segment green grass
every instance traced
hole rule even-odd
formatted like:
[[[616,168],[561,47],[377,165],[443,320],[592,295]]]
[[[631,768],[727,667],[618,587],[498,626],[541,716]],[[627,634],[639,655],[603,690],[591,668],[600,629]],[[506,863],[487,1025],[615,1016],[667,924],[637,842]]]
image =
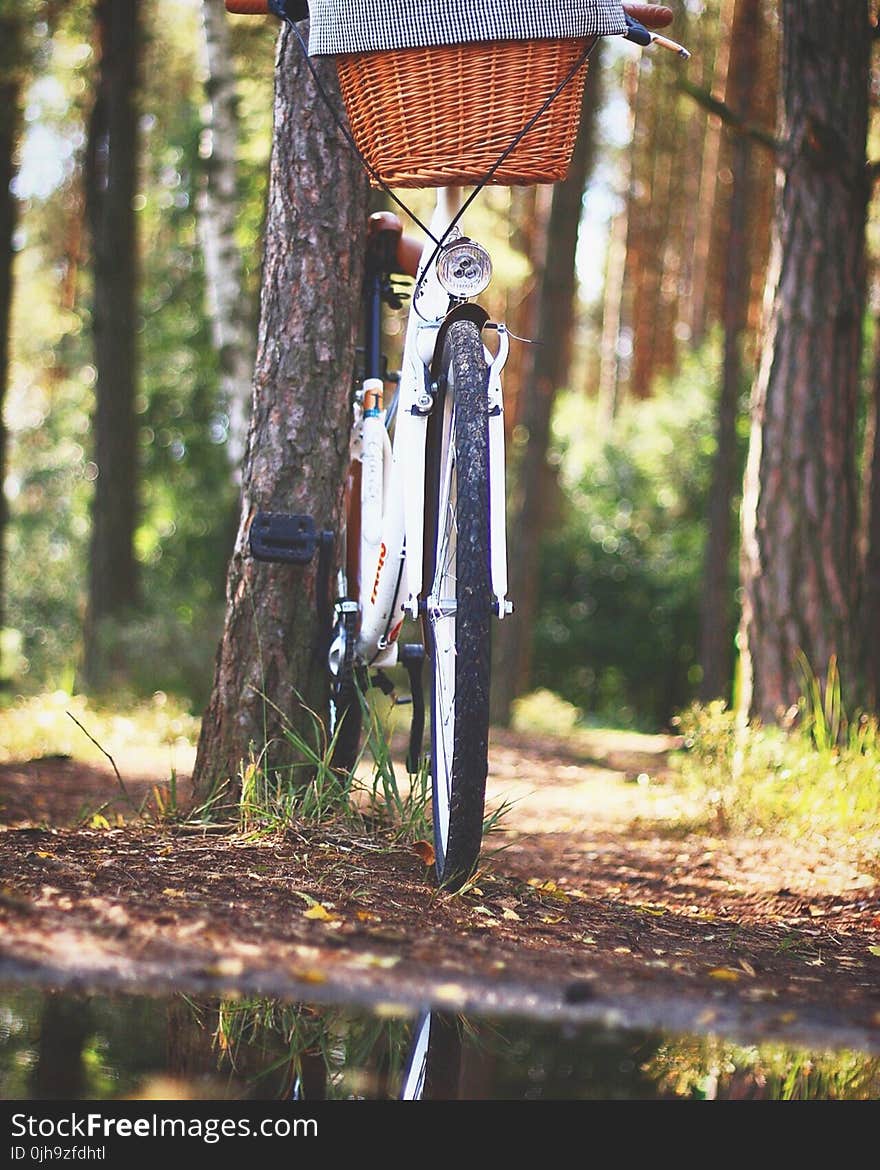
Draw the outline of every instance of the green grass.
[[[107,753],[114,756],[127,750],[144,748],[192,750],[198,734],[199,720],[187,713],[184,707],[162,692],[157,692],[150,701],[142,702],[125,701],[124,705],[99,704],[84,696],[60,690],[17,700],[0,710],[0,763],[51,756],[67,756],[85,762],[104,762]]]
[[[880,863],[880,743],[876,718],[863,716],[848,720],[839,702],[839,681],[832,669],[823,692],[810,688],[802,699],[800,720],[793,729],[754,725],[739,728],[734,715],[720,702],[691,707],[678,718],[686,748],[673,759],[683,780],[702,796],[716,826],[745,831],[769,831],[822,844],[838,843]]]
[[[358,833],[383,838],[394,844],[407,844],[431,838],[430,785],[427,763],[423,760],[417,773],[403,777],[400,764],[395,762],[391,748],[393,709],[384,703],[375,704],[362,697],[363,741],[360,759],[351,774],[332,767],[334,743],[318,714],[306,708],[310,727],[306,734],[287,723],[283,733],[297,760],[282,772],[264,766],[265,753],[253,752],[240,768],[241,795],[239,807],[240,828],[248,832],[273,831],[299,819],[313,825],[338,824]]]

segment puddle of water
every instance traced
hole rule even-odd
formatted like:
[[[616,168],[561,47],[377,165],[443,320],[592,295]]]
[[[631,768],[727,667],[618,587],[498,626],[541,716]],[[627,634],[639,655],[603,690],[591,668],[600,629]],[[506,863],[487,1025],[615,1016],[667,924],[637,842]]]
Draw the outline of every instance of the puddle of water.
[[[464,1017],[434,1013],[418,1016],[379,1016],[342,1007],[254,999],[83,995],[20,987],[0,988],[0,1100],[184,1100],[463,1099],[470,1100],[751,1099],[870,1100],[880,1098],[880,1058],[849,1051],[811,1052],[778,1042],[749,1046],[710,1036],[681,1036],[592,1025],[560,1027],[521,1019]]]

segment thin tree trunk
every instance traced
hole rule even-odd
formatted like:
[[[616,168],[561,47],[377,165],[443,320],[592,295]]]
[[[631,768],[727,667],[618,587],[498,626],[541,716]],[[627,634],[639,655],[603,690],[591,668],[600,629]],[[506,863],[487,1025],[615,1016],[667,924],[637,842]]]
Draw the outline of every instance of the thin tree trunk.
[[[510,188],[510,246],[528,259],[531,269],[527,279],[515,286],[513,294],[508,294],[506,319],[513,335],[530,339],[535,337],[537,328],[536,309],[540,260],[546,249],[547,224],[552,193],[545,185]],[[504,373],[504,417],[506,442],[516,444],[521,402],[529,374],[530,346],[526,344],[514,344],[511,349]]]
[[[576,292],[575,257],[585,184],[593,165],[595,124],[599,103],[599,69],[595,51],[585,87],[580,126],[568,178],[554,187],[547,229],[546,255],[540,279],[537,314],[537,334],[540,344],[533,347],[530,375],[524,384],[518,414],[518,424],[528,436],[514,465],[515,479],[511,499],[509,531],[517,533],[516,555],[510,559],[510,594],[516,607],[515,615],[496,624],[491,713],[493,722],[507,724],[513,699],[527,688],[531,672],[533,627],[537,601],[540,540],[546,514],[547,458],[552,410],[557,390],[565,383],[569,371]]]
[[[710,116],[706,122],[697,208],[698,212],[693,248],[689,322],[691,342],[696,348],[704,339],[710,315],[709,279],[712,242],[717,229],[718,209],[717,204],[719,165],[722,145],[722,125],[719,118]],[[718,31],[718,42],[712,79],[712,92],[723,93],[727,88],[734,8],[737,0],[722,0]]]
[[[742,548],[743,615],[741,629],[744,713],[771,722],[799,698],[796,657],[802,653],[821,682],[834,655],[838,660],[844,682],[855,686],[853,645],[856,632],[856,505],[854,443],[864,301],[864,243],[868,188],[865,161],[868,104],[870,33],[867,4],[861,0],[783,0],[782,91],[784,107],[783,148],[773,254],[768,279],[769,322],[759,374],[753,391],[751,439],[744,488]]]
[[[210,701],[203,721],[193,780],[195,791],[204,796],[227,781],[234,797],[240,768],[253,750],[268,773],[290,766],[300,758],[283,733],[290,725],[311,736],[311,723],[303,705],[324,716],[328,705],[325,633],[318,616],[317,558],[306,568],[255,562],[248,553],[249,528],[258,510],[312,515],[319,530],[340,530],[343,485],[348,464],[351,402],[367,208],[367,185],[362,169],[334,126],[306,70],[295,38],[283,31],[276,75],[275,124],[253,405],[243,472],[241,522],[227,580],[227,611]],[[327,90],[339,102],[334,65],[323,61],[317,64]]]
[[[137,251],[134,200],[137,177],[138,135],[137,95],[141,42],[139,0],[96,0],[95,17],[100,56],[97,90],[88,133],[86,191],[92,242],[94,291],[92,328],[96,371],[96,401],[93,419],[94,461],[98,469],[93,502],[85,665],[86,680],[95,682],[100,672],[100,627],[105,618],[120,616],[139,601],[139,576],[133,543],[137,517],[137,429],[134,405],[137,382]]]
[[[619,403],[620,337],[626,264],[629,211],[632,200],[631,190],[632,152],[630,148],[625,150],[621,165],[621,207],[612,220],[606,265],[598,390],[598,424],[604,430],[609,430],[617,414]],[[625,64],[624,87],[628,102],[629,118],[629,139],[633,138],[637,94],[640,74],[638,59],[634,57]]]
[[[708,504],[708,531],[705,545],[700,630],[701,699],[729,698],[732,652],[732,594],[730,571],[733,530],[732,501],[737,475],[737,419],[743,367],[742,343],[748,312],[750,288],[750,220],[752,201],[751,144],[747,136],[739,134],[732,144],[732,181],[726,249],[726,277],[723,307],[724,341],[723,371],[717,411],[716,450]],[[753,114],[751,96],[758,63],[759,44],[762,33],[762,0],[737,0],[731,31],[732,49],[725,96],[725,102],[751,122]]]
[[[219,356],[222,400],[228,419],[227,449],[232,467],[238,472],[246,439],[254,359],[253,335],[249,327],[250,315],[242,306],[243,265],[235,234],[238,204],[236,152],[238,140],[238,122],[233,53],[223,0],[202,0],[202,17],[208,74],[205,87],[209,105],[204,129],[210,149],[205,158],[205,181],[197,203],[214,344]]]
[[[24,50],[22,30],[23,17],[20,9],[0,14],[0,632],[4,625],[5,573],[5,538],[8,521],[8,504],[3,490],[7,453],[7,434],[3,418],[3,409],[9,382],[9,350],[13,283],[14,235],[17,218],[17,201],[12,191],[12,183],[16,170],[15,154],[21,118],[22,61]],[[3,664],[0,660],[0,678],[4,677]]]
[[[864,448],[864,475],[861,565],[861,621],[866,704],[876,712],[880,703],[880,424],[880,319],[875,318],[874,364]]]

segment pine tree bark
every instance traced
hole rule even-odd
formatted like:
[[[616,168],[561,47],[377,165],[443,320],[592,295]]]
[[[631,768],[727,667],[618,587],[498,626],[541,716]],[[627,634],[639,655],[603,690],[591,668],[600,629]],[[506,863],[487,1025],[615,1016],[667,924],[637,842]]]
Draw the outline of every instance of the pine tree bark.
[[[517,534],[516,556],[510,558],[509,573],[510,595],[517,609],[512,618],[496,623],[490,718],[497,724],[509,723],[511,702],[528,687],[531,672],[532,648],[531,636],[537,604],[540,540],[545,520],[548,470],[547,459],[552,411],[557,390],[564,385],[569,371],[576,292],[575,257],[585,184],[592,169],[595,150],[595,122],[600,103],[599,70],[595,49],[583,97],[580,127],[567,179],[554,187],[547,228],[546,253],[540,277],[537,311],[537,336],[541,344],[532,347],[532,359],[519,404],[517,422],[528,435],[513,466],[514,480],[510,497],[509,531]]]
[[[22,61],[24,54],[22,16],[19,9],[0,14],[0,631],[4,627],[5,565],[4,550],[8,516],[8,503],[2,487],[5,480],[7,451],[7,434],[3,418],[3,410],[9,383],[10,332],[13,284],[14,236],[17,219],[17,201],[11,188],[16,169],[16,150],[21,118]],[[0,679],[4,676],[0,662]]]
[[[205,132],[210,147],[205,159],[204,184],[197,204],[214,345],[219,357],[222,403],[228,418],[227,450],[232,467],[238,472],[245,447],[254,359],[250,314],[242,308],[243,265],[235,234],[238,205],[236,154],[239,134],[234,66],[229,27],[223,0],[202,0],[202,18],[207,66],[206,95],[208,99]]]
[[[95,682],[101,672],[100,627],[104,619],[122,615],[139,601],[139,573],[133,544],[137,518],[137,426],[134,406],[137,382],[137,248],[134,200],[137,180],[139,63],[142,40],[139,0],[96,0],[94,11],[100,58],[95,99],[88,131],[86,177],[86,202],[92,241],[93,294],[92,325],[96,378],[96,400],[93,418],[94,454],[97,473],[92,509],[88,605],[84,672],[87,681]]]
[[[306,70],[296,39],[283,31],[276,73],[275,121],[259,327],[251,421],[243,469],[241,521],[227,580],[227,608],[210,701],[203,720],[193,779],[196,793],[204,796],[225,782],[234,798],[240,769],[252,750],[270,773],[296,764],[298,755],[283,733],[288,726],[313,735],[307,708],[324,717],[327,711],[326,632],[318,618],[317,555],[308,567],[265,564],[251,559],[248,543],[250,527],[257,510],[310,514],[319,530],[340,530],[343,485],[348,464],[356,334],[358,327],[368,189],[363,171],[331,119]],[[325,87],[339,106],[333,62],[316,62]]]
[[[795,659],[802,652],[821,681],[833,656],[837,656],[844,682],[854,687],[856,618],[856,505],[854,443],[865,290],[864,238],[868,191],[865,161],[868,102],[870,31],[865,0],[782,0],[782,44],[783,156],[779,174],[775,235],[767,289],[769,317],[760,369],[753,392],[750,444],[744,487],[742,542],[742,710],[750,716],[772,722],[800,696]]]
[[[737,479],[737,420],[743,368],[742,344],[749,306],[751,269],[750,224],[752,201],[752,145],[746,135],[736,135],[732,144],[732,179],[726,247],[726,278],[723,303],[724,353],[716,423],[716,449],[707,512],[708,528],[705,548],[700,623],[700,664],[702,672],[699,694],[703,702],[719,697],[730,698],[733,618],[730,574],[733,531],[732,501]],[[750,122],[753,116],[752,99],[762,31],[762,0],[736,0],[730,35],[731,51],[724,102]]]
[[[875,317],[875,333],[873,363],[873,372],[865,434],[862,524],[861,575],[861,597],[860,602],[863,657],[862,667],[865,684],[865,699],[867,707],[876,712],[880,703],[880,321]]]

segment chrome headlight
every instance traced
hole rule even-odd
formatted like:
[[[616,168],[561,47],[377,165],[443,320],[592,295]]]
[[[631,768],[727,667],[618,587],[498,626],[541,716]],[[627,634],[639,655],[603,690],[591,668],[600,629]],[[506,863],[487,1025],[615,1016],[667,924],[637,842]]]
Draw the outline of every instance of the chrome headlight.
[[[465,237],[461,237],[443,249],[436,266],[437,276],[444,289],[453,297],[465,299],[479,295],[490,283],[492,272],[492,266],[489,254],[481,245]]]

